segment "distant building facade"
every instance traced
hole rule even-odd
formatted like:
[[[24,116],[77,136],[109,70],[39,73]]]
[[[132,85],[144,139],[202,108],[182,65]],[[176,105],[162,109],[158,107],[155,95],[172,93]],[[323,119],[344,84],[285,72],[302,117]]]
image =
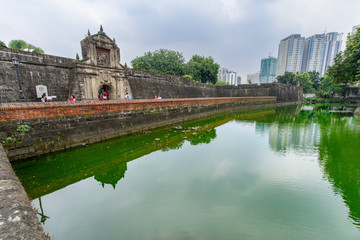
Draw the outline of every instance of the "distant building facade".
[[[243,84],[250,84],[248,83],[255,84],[260,84],[260,72],[255,72],[257,73],[249,74],[247,76],[247,82]]]
[[[320,76],[322,76],[327,72],[328,68],[334,64],[334,59],[341,49],[343,33],[331,32],[327,34],[326,35],[325,50],[325,54],[322,68],[320,72]]]
[[[276,78],[277,64],[278,60],[277,58],[269,57],[261,60],[261,65],[259,77],[259,81],[261,84],[264,83],[270,83],[274,82]]]
[[[279,47],[278,56],[277,71],[277,75],[283,75],[286,71],[296,73],[301,71],[302,59],[302,58],[305,39],[303,36],[302,38],[300,34],[293,34],[288,37],[281,40]]]
[[[220,68],[218,74],[218,81],[221,82],[226,82],[226,76],[228,73],[229,72],[227,68]]]
[[[237,73],[233,71],[229,71],[227,75],[227,79],[226,83],[228,83],[230,85],[237,85]]]
[[[341,48],[343,33],[332,32],[325,34],[316,34],[306,39],[299,34],[294,34],[280,41],[278,56],[277,76],[282,75],[286,72],[299,73],[314,71],[319,72],[320,76],[324,75],[328,69],[328,67],[333,65],[335,56],[338,54]]]
[[[302,63],[301,71],[299,72],[308,72],[313,71],[322,72],[323,63],[325,59],[324,60],[325,52],[325,45],[326,39],[325,34],[316,34],[310,37],[309,37],[305,40],[304,47]]]
[[[241,76],[237,76],[237,85],[240,85],[241,83]]]
[[[229,85],[239,85],[238,80],[237,72],[228,70],[227,68],[220,68],[218,74],[218,81],[221,82],[227,83]],[[241,82],[241,78],[240,76],[240,80]]]
[[[353,36],[356,32],[359,27],[360,29],[360,24],[358,25],[353,26],[352,33]]]

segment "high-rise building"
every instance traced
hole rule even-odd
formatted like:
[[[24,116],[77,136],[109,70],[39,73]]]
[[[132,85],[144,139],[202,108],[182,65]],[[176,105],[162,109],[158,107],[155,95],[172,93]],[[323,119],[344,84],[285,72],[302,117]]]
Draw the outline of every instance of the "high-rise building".
[[[325,34],[316,34],[306,39],[299,34],[294,34],[280,41],[279,48],[277,70],[276,76],[283,75],[286,71],[294,73],[300,73],[314,71],[318,71],[321,77],[327,72],[328,67],[333,65],[335,56],[338,54],[341,48],[342,38],[343,33],[332,32]]]
[[[255,72],[257,73],[249,74],[247,76],[247,80],[246,84],[252,83],[253,84],[259,84],[260,82],[260,72]]]
[[[277,76],[279,75],[283,75],[286,71],[296,73],[301,71],[302,59],[302,58],[305,39],[303,36],[302,38],[300,34],[293,34],[281,40],[279,47],[278,55],[277,72]]]
[[[326,38],[325,34],[316,34],[310,37],[309,37],[305,40],[304,47],[302,63],[301,72],[308,72],[313,71],[322,72],[324,64],[325,56]]]
[[[269,57],[261,60],[261,64],[259,80],[261,84],[264,83],[271,83],[275,81],[276,76],[277,64],[278,60],[277,58]]]
[[[241,83],[241,76],[237,76],[237,85],[240,85]]]
[[[220,68],[218,74],[218,81],[221,82],[226,82],[226,76],[228,73],[228,69],[226,68]]]
[[[352,34],[353,36],[356,32],[359,27],[360,29],[360,25],[355,25],[354,27],[353,25]]]
[[[328,68],[334,64],[334,59],[341,49],[341,48],[343,33],[331,32],[326,34],[325,49],[323,64],[319,72],[321,77],[322,76],[327,72]]]
[[[218,81],[226,83],[230,85],[238,85],[238,80],[237,73],[235,71],[231,71],[226,68],[220,68],[218,74]]]
[[[237,73],[233,71],[229,71],[226,77],[226,83],[228,83],[230,85],[237,85]]]

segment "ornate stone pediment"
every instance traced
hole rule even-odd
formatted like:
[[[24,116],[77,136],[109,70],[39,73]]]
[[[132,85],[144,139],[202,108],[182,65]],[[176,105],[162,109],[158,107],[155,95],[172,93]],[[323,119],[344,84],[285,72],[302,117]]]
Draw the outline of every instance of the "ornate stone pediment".
[[[123,68],[120,62],[120,50],[116,44],[115,39],[111,40],[104,32],[101,25],[100,30],[97,34],[91,35],[89,31],[87,37],[81,41],[82,57],[85,63],[97,66],[105,67],[118,68]]]

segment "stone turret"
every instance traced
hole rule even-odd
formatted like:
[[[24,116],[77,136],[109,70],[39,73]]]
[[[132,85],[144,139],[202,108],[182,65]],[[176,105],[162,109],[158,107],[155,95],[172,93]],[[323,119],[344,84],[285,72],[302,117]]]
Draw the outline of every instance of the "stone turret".
[[[83,61],[88,64],[97,66],[106,67],[117,68],[122,69],[120,62],[120,50],[116,44],[115,40],[116,39],[112,40],[104,33],[103,28],[101,24],[100,30],[97,34],[91,35],[88,30],[88,36],[84,39],[81,42],[82,55]]]

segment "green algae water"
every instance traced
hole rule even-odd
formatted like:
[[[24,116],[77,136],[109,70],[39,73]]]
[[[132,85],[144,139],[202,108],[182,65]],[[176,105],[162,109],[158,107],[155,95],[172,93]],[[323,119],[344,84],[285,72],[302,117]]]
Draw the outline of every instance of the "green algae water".
[[[250,239],[258,240],[267,239],[360,239],[360,120],[350,114],[330,113],[328,107],[316,107],[288,106],[215,116],[200,120],[181,124],[177,129],[173,126],[41,157],[28,162],[18,163],[13,166],[35,208],[46,232],[55,240],[66,239]]]

